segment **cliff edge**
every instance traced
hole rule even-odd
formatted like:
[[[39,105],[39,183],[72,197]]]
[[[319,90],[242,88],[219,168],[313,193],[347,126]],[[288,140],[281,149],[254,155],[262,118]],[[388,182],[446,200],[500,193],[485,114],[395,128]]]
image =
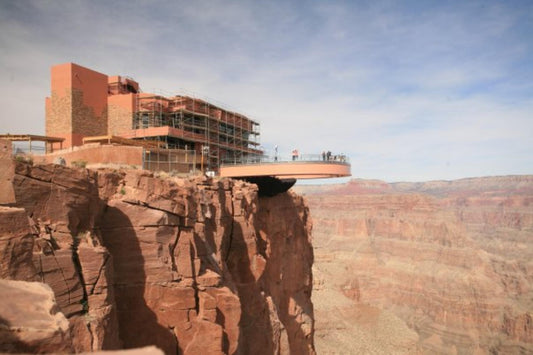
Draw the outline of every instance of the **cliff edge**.
[[[154,344],[168,354],[314,354],[313,336],[314,332],[313,307],[311,302],[313,253],[310,238],[311,223],[308,209],[301,197],[287,192],[274,197],[258,197],[256,185],[228,179],[197,178],[193,179],[161,178],[149,172],[133,170],[125,171],[72,169],[57,165],[32,166],[26,163],[3,159],[2,164],[8,168],[1,178],[12,186],[0,209],[0,277],[4,279],[43,282],[52,289],[59,309],[69,322],[63,344],[56,350],[77,352],[140,347]],[[24,338],[22,332],[3,322],[2,341],[9,338],[13,344]],[[31,352],[40,352],[39,343],[33,342]],[[29,351],[11,348],[0,351]]]
[[[419,183],[389,183],[373,180],[354,180],[342,185],[299,188],[306,196],[314,220],[313,241],[315,252],[313,301],[317,318],[315,344],[320,354],[332,353],[461,354],[532,354],[533,348],[533,176],[502,176]],[[346,332],[358,337],[338,337]]]

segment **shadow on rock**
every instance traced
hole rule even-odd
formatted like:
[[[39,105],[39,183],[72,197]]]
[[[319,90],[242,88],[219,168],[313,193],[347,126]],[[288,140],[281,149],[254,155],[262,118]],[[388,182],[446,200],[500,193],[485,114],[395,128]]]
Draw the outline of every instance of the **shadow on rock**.
[[[103,240],[113,259],[115,295],[119,325],[119,336],[123,343],[124,348],[137,348],[155,344],[167,354],[177,354],[177,341],[171,330],[159,325],[155,314],[146,303],[145,296],[147,292],[145,262],[137,233],[128,216],[116,207],[109,206],[104,214],[101,229]]]

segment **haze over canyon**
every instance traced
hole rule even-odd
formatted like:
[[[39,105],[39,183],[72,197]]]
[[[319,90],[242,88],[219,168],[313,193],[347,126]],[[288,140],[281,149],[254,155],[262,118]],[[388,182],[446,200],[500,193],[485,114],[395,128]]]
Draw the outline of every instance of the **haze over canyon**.
[[[533,176],[505,176],[419,183],[390,183],[356,179],[342,185],[296,186],[296,190],[303,194],[309,206],[313,223],[313,244],[315,252],[313,301],[316,321],[315,344],[319,354],[414,354],[528,354],[533,352]]]
[[[55,164],[35,165],[12,159],[9,150],[0,155],[0,298],[0,351],[21,353],[81,352],[139,348],[154,345],[168,354],[526,354],[533,352],[533,176],[492,177],[421,183],[390,183],[356,179],[342,185],[296,186],[291,191],[272,197],[259,196],[256,185],[232,179],[175,178],[140,170],[126,170],[71,168]]]

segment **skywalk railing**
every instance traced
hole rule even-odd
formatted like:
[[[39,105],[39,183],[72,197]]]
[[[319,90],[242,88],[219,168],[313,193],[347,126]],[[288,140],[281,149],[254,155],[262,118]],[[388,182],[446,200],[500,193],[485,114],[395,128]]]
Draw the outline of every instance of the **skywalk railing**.
[[[265,155],[241,158],[228,158],[222,160],[222,164],[229,165],[256,164],[281,163],[300,162],[313,162],[334,163],[338,164],[340,163],[349,164],[349,157],[343,154],[301,154],[297,155],[291,155],[287,156],[281,155]]]

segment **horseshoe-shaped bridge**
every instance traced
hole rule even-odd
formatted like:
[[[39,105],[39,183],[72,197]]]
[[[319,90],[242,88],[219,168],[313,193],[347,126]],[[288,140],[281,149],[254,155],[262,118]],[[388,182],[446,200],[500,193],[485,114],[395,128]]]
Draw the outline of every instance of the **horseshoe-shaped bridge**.
[[[293,160],[263,159],[255,161],[243,163],[225,163],[220,166],[219,171],[219,176],[246,180],[258,184],[260,194],[271,196],[289,189],[296,181],[296,179],[316,179],[346,177],[351,176],[351,166],[344,155],[327,157],[322,155],[307,156],[297,157]]]

